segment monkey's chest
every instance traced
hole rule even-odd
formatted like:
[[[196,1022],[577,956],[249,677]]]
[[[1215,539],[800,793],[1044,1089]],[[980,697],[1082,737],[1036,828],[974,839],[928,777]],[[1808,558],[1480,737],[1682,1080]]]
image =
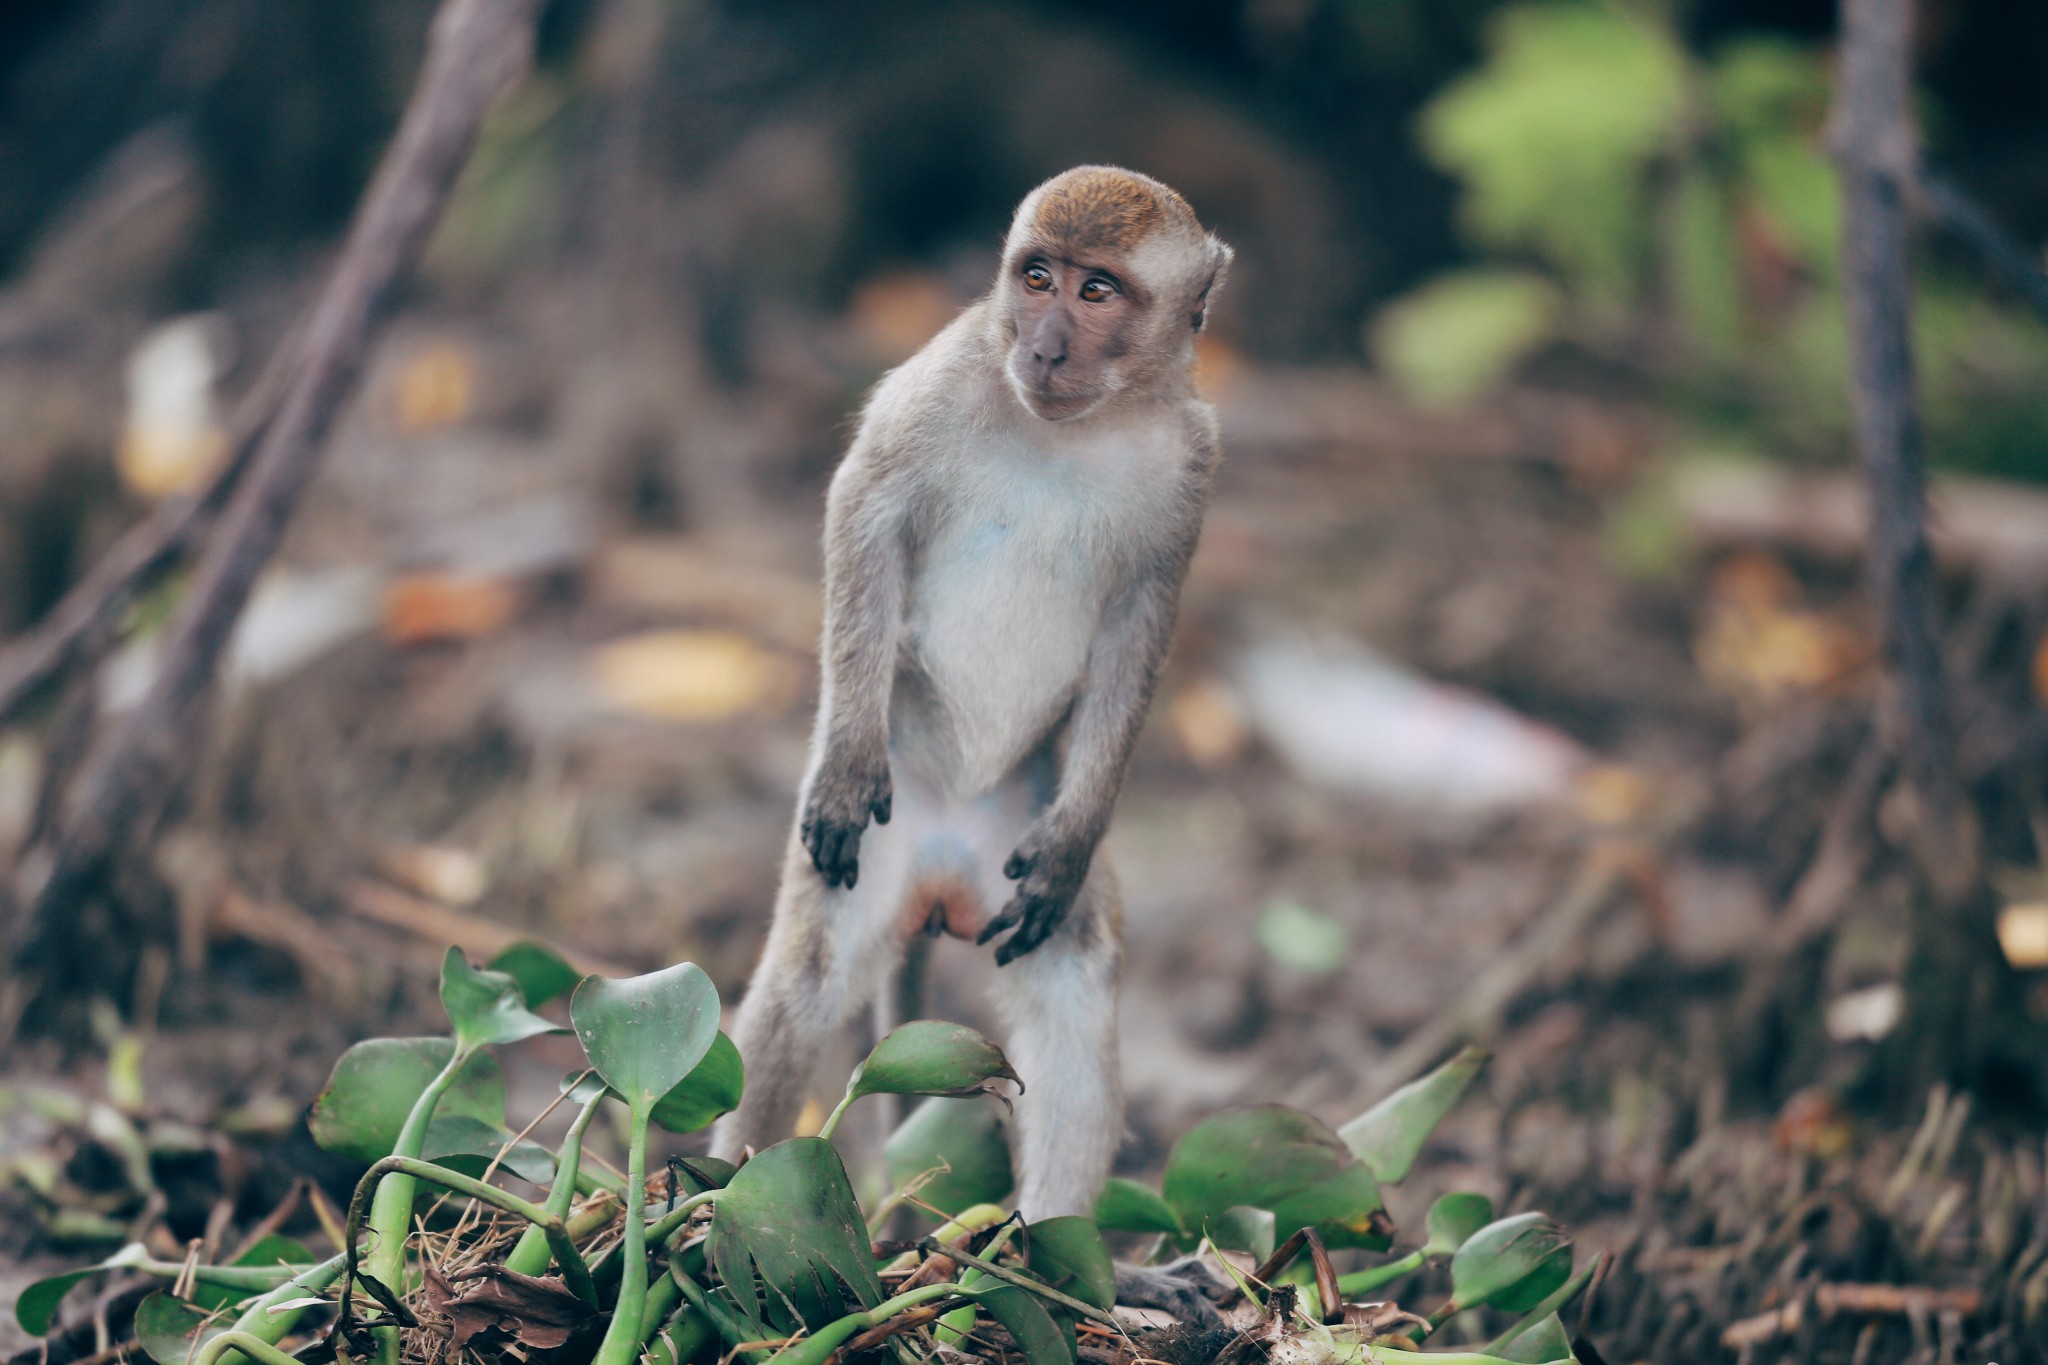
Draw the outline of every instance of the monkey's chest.
[[[963,795],[986,790],[1005,777],[1057,721],[1079,688],[1114,575],[1099,548],[1098,527],[1041,507],[959,520],[929,544],[908,608],[908,642],[940,705],[956,771],[945,775],[952,790]]]

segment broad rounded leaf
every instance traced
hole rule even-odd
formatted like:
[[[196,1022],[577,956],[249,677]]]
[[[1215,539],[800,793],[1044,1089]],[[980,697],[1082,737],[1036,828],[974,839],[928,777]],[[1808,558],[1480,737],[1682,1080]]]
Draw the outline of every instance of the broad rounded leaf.
[[[656,1102],[681,1083],[708,1053],[718,1034],[719,1004],[716,988],[700,967],[687,962],[656,972],[624,980],[590,976],[575,990],[570,1007],[573,1026],[595,1070],[638,1116],[647,1114]]]
[[[1338,1130],[1348,1147],[1384,1183],[1395,1183],[1405,1178],[1429,1136],[1460,1099],[1487,1062],[1489,1054],[1478,1047],[1467,1047],[1439,1068],[1397,1090]]]
[[[1094,1207],[1094,1218],[1098,1226],[1106,1230],[1165,1234],[1179,1238],[1184,1232],[1172,1207],[1160,1194],[1137,1182],[1120,1177],[1113,1177],[1106,1181]]]
[[[1054,1288],[1105,1311],[1114,1309],[1116,1296],[1114,1265],[1109,1251],[1094,1221],[1082,1216],[1060,1216],[1032,1223],[1028,1229],[1028,1266],[1033,1273]]]
[[[207,1341],[233,1327],[233,1315],[214,1315],[206,1308],[179,1299],[160,1289],[147,1295],[137,1307],[134,1316],[134,1331],[143,1348],[158,1365],[183,1365]]]
[[[1386,1217],[1377,1181],[1363,1164],[1353,1164],[1320,1182],[1271,1204],[1277,1238],[1284,1239],[1303,1226],[1315,1227],[1329,1248],[1358,1248],[1382,1250],[1390,1246],[1391,1221]]]
[[[1000,1077],[1023,1084],[999,1048],[974,1029],[948,1022],[921,1019],[898,1027],[879,1042],[856,1072],[848,1090],[855,1098],[882,1093],[963,1096],[984,1092],[987,1081]]]
[[[566,995],[580,982],[582,974],[550,947],[531,940],[519,940],[509,945],[489,961],[488,966],[491,971],[509,975],[518,983],[525,1006],[535,1008]]]
[[[457,1040],[467,1048],[509,1043],[544,1033],[562,1031],[559,1026],[527,1010],[520,982],[507,973],[473,967],[459,949],[451,947],[444,956],[440,989],[441,1001],[453,1025]]]
[[[728,1036],[721,1031],[716,1034],[709,1050],[685,1078],[663,1096],[652,1108],[651,1122],[673,1133],[697,1132],[738,1107],[744,1091],[744,1067],[739,1052]]]
[[[513,1141],[511,1132],[468,1115],[443,1115],[435,1118],[428,1129],[421,1155],[428,1160],[473,1177],[480,1177],[494,1158],[500,1167],[535,1185],[546,1186],[552,1182],[556,1165],[551,1152],[530,1140]]]
[[[1170,1154],[1162,1193],[1190,1234],[1195,1233],[1230,1208],[1243,1205],[1276,1213],[1276,1236],[1283,1239],[1302,1225],[1315,1225],[1326,1239],[1347,1246],[1385,1246],[1385,1223],[1371,1216],[1379,1210],[1379,1197],[1370,1172],[1359,1164],[1335,1133],[1312,1116],[1284,1106],[1268,1105],[1226,1111],[1197,1125],[1181,1138]]]
[[[935,1168],[950,1168],[926,1181],[917,1191],[918,1199],[950,1216],[977,1204],[999,1203],[1012,1192],[1015,1178],[1001,1114],[995,1106],[978,1097],[970,1099],[932,1098],[920,1103],[888,1139],[884,1151],[890,1184],[900,1189]]]
[[[18,1295],[14,1310],[17,1323],[31,1336],[43,1336],[52,1328],[64,1297],[79,1284],[104,1270],[122,1267],[148,1258],[148,1250],[138,1243],[131,1243],[97,1264],[45,1277],[29,1284]]]
[[[1556,1314],[1552,1313],[1535,1325],[1522,1332],[1506,1346],[1497,1350],[1487,1349],[1482,1354],[1524,1365],[1567,1365],[1575,1360],[1569,1337]]]
[[[1451,1259],[1452,1299],[1458,1310],[1487,1305],[1513,1312],[1527,1312],[1563,1284],[1571,1275],[1572,1254],[1570,1240],[1540,1212],[1530,1212],[1495,1221],[1472,1235]]]
[[[785,1332],[821,1327],[845,1314],[849,1295],[865,1308],[882,1301],[866,1229],[841,1159],[828,1140],[796,1137],[759,1152],[735,1172],[716,1201],[706,1249],[726,1292],[749,1318],[760,1319]]]
[[[1271,1256],[1277,1244],[1275,1215],[1269,1210],[1240,1205],[1222,1211],[1205,1223],[1205,1230],[1212,1243],[1219,1249],[1246,1252],[1262,1262]]]
[[[454,1055],[455,1043],[447,1038],[370,1039],[348,1049],[337,1062],[326,1087],[315,1100],[308,1121],[315,1142],[324,1149],[367,1164],[390,1155],[414,1103]],[[467,1060],[436,1107],[437,1116],[464,1114],[502,1127],[505,1115],[505,1088],[502,1074],[492,1056],[479,1052]]]
[[[1441,1256],[1454,1254],[1475,1233],[1494,1220],[1493,1200],[1481,1193],[1456,1192],[1441,1196],[1432,1205],[1426,1217],[1427,1240],[1423,1250],[1426,1255]]]

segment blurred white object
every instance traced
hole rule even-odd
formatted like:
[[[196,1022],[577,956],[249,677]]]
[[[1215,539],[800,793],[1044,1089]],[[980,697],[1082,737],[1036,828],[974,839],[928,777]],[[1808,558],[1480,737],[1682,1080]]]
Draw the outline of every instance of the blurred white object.
[[[374,628],[382,615],[383,577],[377,570],[362,566],[345,566],[315,571],[273,570],[260,581],[238,624],[229,652],[229,673],[237,682],[267,682],[286,676],[354,636]]]
[[[156,497],[193,488],[212,472],[226,452],[228,440],[215,404],[214,387],[226,350],[223,321],[215,314],[183,317],[155,328],[136,346],[128,365],[129,406],[119,446],[118,467],[126,485],[145,496]]]
[[[1829,1003],[1825,1013],[1825,1027],[1830,1038],[1838,1042],[1881,1039],[1895,1027],[1903,1013],[1904,997],[1902,988],[1896,983],[1882,983],[1844,994]]]
[[[1481,694],[1429,681],[1350,641],[1281,635],[1252,644],[1238,659],[1234,677],[1254,727],[1302,778],[1329,789],[1457,813],[1483,813],[1569,797],[1573,777],[1591,761],[1587,752],[1560,731],[1525,718]]]

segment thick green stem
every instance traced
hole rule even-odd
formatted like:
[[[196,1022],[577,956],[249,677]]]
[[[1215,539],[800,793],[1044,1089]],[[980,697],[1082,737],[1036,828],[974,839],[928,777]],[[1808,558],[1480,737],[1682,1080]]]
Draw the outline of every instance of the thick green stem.
[[[226,1289],[249,1292],[269,1292],[290,1281],[295,1276],[314,1267],[295,1265],[263,1266],[223,1266],[199,1265],[192,1268],[192,1278],[195,1282]],[[121,1263],[123,1267],[174,1280],[187,1269],[183,1263],[150,1258]]]
[[[1339,1277],[1337,1282],[1340,1291],[1347,1300],[1371,1291],[1420,1267],[1426,1259],[1424,1251],[1418,1250],[1397,1260]]]
[[[556,1175],[545,1206],[552,1216],[566,1218],[575,1197],[584,1135],[607,1095],[601,1093],[586,1104],[568,1130],[559,1155]],[[530,1276],[539,1276],[545,1272],[550,1256],[550,1246],[545,1229],[535,1225],[528,1227],[503,1263],[506,1269]]]
[[[714,1202],[722,1191],[714,1189],[705,1191],[687,1198],[660,1219],[648,1226],[646,1236],[649,1244],[661,1246],[680,1229],[699,1208]]]
[[[383,1188],[394,1180],[405,1179],[409,1187],[422,1179],[528,1220],[542,1229],[555,1260],[561,1265],[566,1286],[592,1307],[600,1306],[588,1269],[569,1235],[565,1219],[499,1188],[420,1159],[393,1155],[374,1164],[359,1183],[351,1202],[346,1234],[352,1250],[364,1220],[364,1208],[381,1205]],[[395,1292],[401,1292],[400,1286],[384,1281]],[[344,1289],[344,1305],[350,1292]],[[374,1192],[376,1205],[370,1204]]]
[[[856,1097],[855,1086],[860,1076],[857,1070],[854,1076],[850,1081],[846,1093],[826,1118],[815,1136],[829,1141],[842,1117]]]
[[[882,1325],[897,1314],[931,1301],[959,1296],[962,1287],[952,1283],[941,1283],[910,1290],[871,1309],[846,1315],[788,1346],[771,1358],[770,1365],[821,1365],[842,1345],[860,1332]]]
[[[274,1344],[292,1330],[309,1309],[303,1307],[279,1312],[271,1311],[279,1304],[325,1290],[343,1272],[347,1257],[338,1253],[326,1261],[304,1269],[287,1281],[249,1303],[233,1326],[232,1331],[248,1333]],[[221,1365],[243,1365],[247,1358],[238,1353],[223,1357]]]
[[[767,1329],[710,1297],[682,1267],[676,1254],[672,1250],[669,1257],[669,1274],[693,1309],[702,1314],[716,1326],[718,1333],[734,1346],[746,1342],[766,1339],[770,1334]],[[743,1352],[744,1358],[750,1361],[761,1359],[761,1352]]]
[[[626,1189],[625,1229],[620,1252],[620,1284],[611,1322],[592,1365],[629,1365],[637,1358],[642,1340],[640,1329],[648,1289],[645,1206],[645,1160],[650,1104],[634,1104],[631,1121]]]
[[[918,1244],[929,1252],[947,1257],[955,1262],[977,1268],[993,1278],[1009,1283],[1060,1305],[1070,1311],[1120,1330],[1120,1326],[1112,1314],[1049,1287],[1042,1282],[957,1248],[935,1243],[929,1237]]]
[[[198,1350],[190,1365],[221,1365],[230,1352],[240,1352],[263,1365],[300,1365],[295,1358],[251,1332],[237,1329],[225,1332],[211,1339]]]
[[[673,1315],[650,1343],[643,1358],[655,1365],[682,1365],[719,1334],[708,1317],[693,1307],[686,1306]]]
[[[376,1198],[367,1218],[372,1240],[361,1271],[377,1279],[395,1294],[402,1294],[406,1245],[416,1187],[415,1180],[402,1176],[375,1186]],[[437,1105],[471,1054],[458,1044],[449,1061],[415,1101],[393,1146],[394,1157],[418,1158]],[[384,1327],[377,1330],[377,1365],[397,1365],[399,1342],[397,1327]],[[349,1248],[354,1249],[356,1220],[352,1208]]]

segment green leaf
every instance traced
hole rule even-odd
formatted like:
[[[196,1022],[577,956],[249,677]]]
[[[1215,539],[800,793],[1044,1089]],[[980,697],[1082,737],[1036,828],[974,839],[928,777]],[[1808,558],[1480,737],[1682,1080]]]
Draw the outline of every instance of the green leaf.
[[[1113,1177],[1106,1181],[1094,1209],[1094,1218],[1099,1227],[1109,1230],[1149,1233],[1162,1233],[1178,1238],[1185,1233],[1172,1207],[1161,1195],[1140,1183],[1119,1177]]]
[[[855,1073],[849,1085],[849,1098],[878,1094],[913,1094],[961,1097],[987,1092],[986,1083],[999,1077],[1022,1083],[999,1048],[975,1030],[949,1021],[920,1020],[901,1025],[877,1044]]]
[[[518,983],[525,1005],[529,1008],[535,1008],[566,995],[580,982],[582,974],[551,948],[530,940],[518,940],[490,959],[489,970],[511,976]]]
[[[1564,1233],[1539,1212],[1530,1212],[1495,1221],[1472,1235],[1451,1259],[1452,1301],[1457,1311],[1489,1305],[1511,1312],[1527,1312],[1570,1278],[1572,1261],[1571,1243]]]
[[[295,1239],[273,1233],[267,1234],[231,1263],[235,1266],[269,1267],[283,1265],[301,1269],[311,1266],[317,1259],[309,1249]],[[194,1283],[191,1294],[192,1301],[203,1309],[212,1310],[252,1297],[261,1291],[252,1289],[238,1290],[214,1284]]]
[[[995,1106],[978,1097],[973,1099],[931,1098],[918,1105],[888,1139],[884,1152],[890,1184],[902,1189],[919,1176],[943,1166],[951,1169],[930,1179],[917,1190],[918,1199],[950,1215],[977,1204],[1002,1202],[1012,1191],[1015,1181],[1002,1119]]]
[[[1333,917],[1282,896],[1267,902],[1260,913],[1255,932],[1261,946],[1277,963],[1306,975],[1327,976],[1341,969],[1350,951],[1350,937],[1347,928]]]
[[[848,1294],[866,1308],[882,1301],[862,1216],[838,1153],[823,1138],[796,1138],[769,1147],[738,1168],[716,1201],[706,1251],[727,1293],[748,1317],[765,1320],[782,1332],[821,1327],[843,1315]]]
[[[1349,1165],[1329,1178],[1277,1201],[1272,1207],[1278,1237],[1286,1237],[1299,1227],[1315,1227],[1328,1247],[1383,1250],[1390,1245],[1391,1224],[1384,1214],[1378,1183],[1364,1164]]]
[[[501,1170],[509,1171],[532,1184],[545,1186],[551,1183],[556,1166],[549,1150],[527,1139],[514,1143],[510,1131],[468,1115],[439,1115],[430,1123],[421,1154],[424,1158],[471,1177],[480,1177],[495,1157]]]
[[[1383,1183],[1395,1183],[1405,1178],[1431,1133],[1462,1097],[1490,1057],[1485,1050],[1469,1046],[1434,1071],[1402,1087],[1339,1129],[1339,1134],[1347,1146]]]
[[[1179,1140],[1169,1158],[1162,1191],[1184,1227],[1192,1234],[1235,1205],[1266,1209],[1276,1214],[1275,1238],[1284,1239],[1300,1226],[1314,1226],[1330,1245],[1384,1247],[1388,1240],[1382,1231],[1370,1231],[1380,1204],[1376,1182],[1333,1131],[1312,1116],[1284,1106],[1268,1105],[1227,1111],[1200,1123]]]
[[[1077,1355],[1070,1340],[1070,1328],[1064,1328],[1054,1318],[1043,1300],[1022,1287],[1009,1286],[980,1291],[975,1297],[978,1305],[996,1319],[1010,1334],[1029,1365],[1072,1365]]]
[[[91,1266],[64,1272],[34,1281],[21,1291],[17,1298],[14,1311],[17,1323],[31,1336],[44,1336],[54,1323],[63,1299],[72,1289],[89,1278],[106,1270],[130,1265],[148,1258],[148,1252],[141,1244],[131,1243],[100,1262]]]
[[[1269,1210],[1239,1205],[1222,1211],[1206,1224],[1206,1232],[1212,1242],[1220,1249],[1246,1252],[1262,1262],[1271,1256],[1277,1244],[1274,1214]]]
[[[594,1068],[638,1116],[648,1114],[654,1104],[687,1078],[712,1047],[718,1034],[719,1002],[715,987],[699,967],[688,962],[624,981],[590,976],[576,989],[570,1005],[572,1024]]]
[[[729,1037],[721,1031],[716,1034],[709,1050],[686,1077],[654,1104],[651,1122],[673,1133],[697,1132],[738,1107],[744,1091],[744,1067],[739,1052]]]
[[[1030,1271],[1052,1287],[1106,1312],[1114,1308],[1116,1295],[1114,1266],[1109,1250],[1093,1220],[1080,1216],[1059,1216],[1030,1224],[1028,1230],[1028,1264]]]
[[[1562,1365],[1576,1360],[1569,1337],[1556,1314],[1552,1313],[1539,1323],[1523,1332],[1504,1348],[1484,1350],[1482,1354],[1524,1365]]]
[[[337,1062],[326,1087],[315,1100],[308,1121],[314,1141],[325,1150],[368,1164],[390,1155],[415,1101],[454,1056],[455,1042],[446,1038],[369,1039],[348,1049]],[[467,1060],[436,1108],[437,1115],[465,1114],[500,1127],[505,1121],[505,1089],[502,1073],[490,1054],[478,1052]]]
[[[1548,3],[1505,6],[1488,26],[1485,64],[1438,95],[1423,111],[1419,129],[1428,156],[1463,182],[1461,220],[1482,243],[1530,248],[1564,271],[1578,293],[1610,318],[1618,315],[1637,289],[1652,238],[1650,169],[1671,149],[1690,83],[1687,58],[1667,25],[1645,13],[1600,5]]]
[[[1524,358],[1557,334],[1563,310],[1560,292],[1550,281],[1530,271],[1486,268],[1446,272],[1387,305],[1374,320],[1369,335],[1373,357],[1412,397],[1427,404],[1449,407],[1467,402],[1502,382]]]
[[[178,1299],[166,1291],[158,1290],[147,1295],[137,1307],[134,1316],[134,1331],[143,1348],[158,1365],[183,1365],[201,1345],[233,1326],[233,1317],[212,1315],[207,1308]]]
[[[1422,1250],[1426,1256],[1453,1255],[1478,1231],[1494,1219],[1493,1201],[1482,1193],[1456,1192],[1441,1196],[1432,1205],[1426,1217],[1427,1240]]]
[[[451,947],[443,958],[440,991],[441,1001],[453,1024],[456,1038],[464,1048],[510,1043],[539,1034],[562,1031],[560,1027],[526,1009],[521,983],[504,972],[479,969],[471,965],[459,949]]]

